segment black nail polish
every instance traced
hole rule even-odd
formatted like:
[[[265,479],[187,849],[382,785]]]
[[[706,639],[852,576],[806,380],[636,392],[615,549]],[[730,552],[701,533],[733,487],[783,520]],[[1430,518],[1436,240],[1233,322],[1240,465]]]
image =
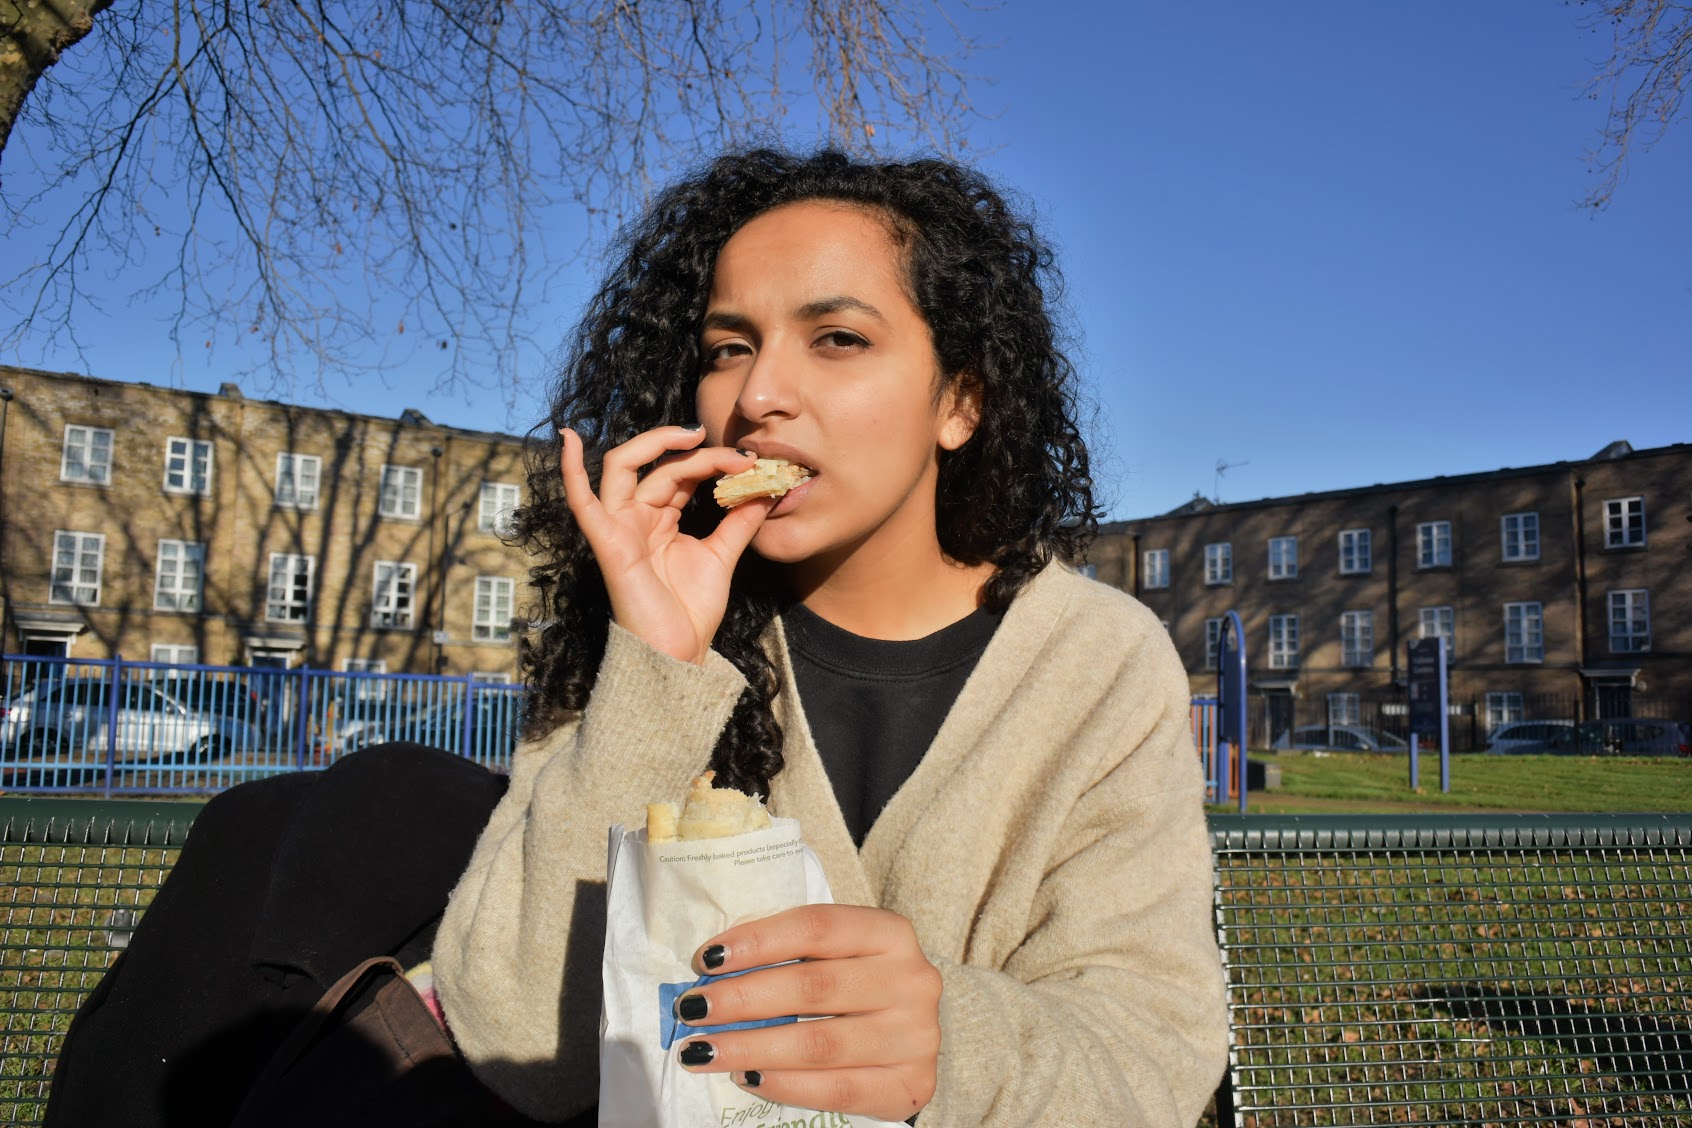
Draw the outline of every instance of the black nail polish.
[[[679,1055],[679,1059],[682,1065],[692,1067],[704,1066],[711,1063],[715,1055],[715,1050],[711,1043],[704,1041],[693,1041],[686,1044]]]
[[[697,423],[684,424],[682,425],[685,430],[696,431],[701,430],[705,425],[701,422],[695,422]]]
[[[712,945],[702,953],[701,960],[706,969],[715,969],[721,967],[726,959],[726,948],[721,945]]]
[[[737,448],[737,453],[738,453],[744,456],[752,457],[756,457],[756,452],[749,450]]]
[[[761,1084],[761,1072],[754,1070],[745,1071],[742,1084],[746,1087],[751,1088],[758,1088]]]
[[[676,1009],[679,1018],[685,1022],[694,1023],[704,1018],[708,1010],[708,1002],[705,997],[694,994],[688,994],[681,997],[678,1001]]]

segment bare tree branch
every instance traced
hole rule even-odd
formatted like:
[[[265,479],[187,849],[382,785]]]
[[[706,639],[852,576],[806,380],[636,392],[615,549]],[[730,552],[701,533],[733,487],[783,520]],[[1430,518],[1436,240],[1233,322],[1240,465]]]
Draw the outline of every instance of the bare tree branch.
[[[1609,204],[1624,177],[1632,153],[1649,151],[1665,134],[1671,125],[1685,116],[1684,98],[1692,75],[1692,4],[1681,0],[1588,0],[1585,26],[1610,32],[1610,54],[1586,86],[1587,97],[1607,101],[1607,114],[1598,145],[1588,153],[1588,162],[1599,177],[1596,185],[1581,202],[1586,206],[1601,210]]]
[[[720,148],[777,133],[812,92],[817,133],[856,151],[897,145],[957,152],[975,115],[966,63],[979,48],[930,0],[769,0],[768,7],[716,0],[371,0],[178,0],[108,6],[111,0],[0,0],[0,126],[5,234],[40,232],[41,255],[0,268],[0,297],[13,319],[0,327],[0,348],[47,339],[75,341],[85,307],[114,296],[169,296],[177,349],[240,339],[263,343],[252,371],[272,385],[351,378],[361,370],[427,365],[441,387],[512,388],[522,347],[523,307],[581,247],[546,236],[559,207],[586,209],[598,234],[617,223],[673,167]]]

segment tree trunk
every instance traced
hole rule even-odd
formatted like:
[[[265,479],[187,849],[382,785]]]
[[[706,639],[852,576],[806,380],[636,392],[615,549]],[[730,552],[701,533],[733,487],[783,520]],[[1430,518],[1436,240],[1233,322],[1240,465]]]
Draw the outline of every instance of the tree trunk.
[[[63,51],[83,38],[92,28],[94,15],[110,6],[113,0],[0,0],[0,154],[4,151],[14,123],[26,98],[42,74],[58,60]]]

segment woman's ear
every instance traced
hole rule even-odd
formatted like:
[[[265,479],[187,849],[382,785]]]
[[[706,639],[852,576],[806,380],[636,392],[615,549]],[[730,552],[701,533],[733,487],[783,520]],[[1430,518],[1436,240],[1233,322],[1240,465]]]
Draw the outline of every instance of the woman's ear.
[[[971,371],[959,374],[944,391],[942,401],[942,413],[937,441],[942,450],[954,451],[962,447],[972,436],[980,422],[982,403],[982,386],[979,377]]]

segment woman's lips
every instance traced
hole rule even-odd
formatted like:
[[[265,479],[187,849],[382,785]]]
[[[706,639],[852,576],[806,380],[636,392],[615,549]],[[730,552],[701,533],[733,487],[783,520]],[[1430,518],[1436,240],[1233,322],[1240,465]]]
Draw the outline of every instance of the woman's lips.
[[[802,503],[818,479],[814,471],[812,475],[783,495],[771,509],[766,519],[776,517],[791,511]]]

